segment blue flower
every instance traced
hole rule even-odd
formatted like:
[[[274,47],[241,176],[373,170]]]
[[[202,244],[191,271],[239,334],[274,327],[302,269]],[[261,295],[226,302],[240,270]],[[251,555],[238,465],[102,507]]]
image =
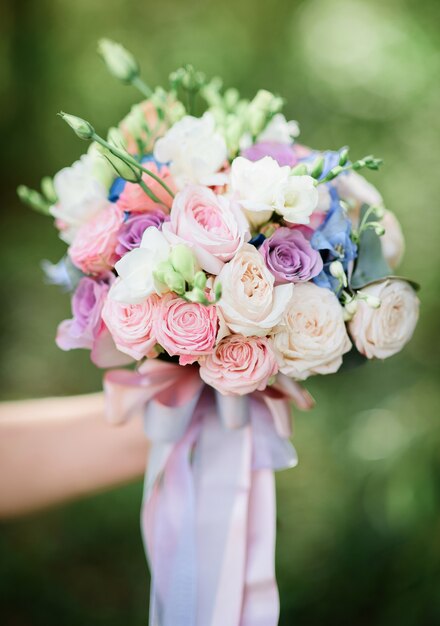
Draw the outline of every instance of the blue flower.
[[[340,290],[340,282],[330,274],[329,266],[333,261],[337,260],[341,262],[346,273],[347,271],[349,262],[355,259],[357,255],[357,247],[351,239],[352,226],[341,205],[335,189],[330,189],[332,201],[330,209],[323,224],[316,230],[311,239],[311,244],[314,249],[319,250],[324,264],[323,271],[312,281],[319,286],[330,289],[338,294]]]

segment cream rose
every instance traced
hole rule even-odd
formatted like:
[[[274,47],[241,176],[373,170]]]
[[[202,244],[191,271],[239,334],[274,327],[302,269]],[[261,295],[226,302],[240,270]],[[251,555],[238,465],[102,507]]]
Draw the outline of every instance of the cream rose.
[[[392,269],[396,268],[400,263],[404,254],[405,244],[403,233],[399,222],[394,214],[390,210],[385,210],[381,223],[385,230],[384,234],[381,238],[382,249],[384,257]]]
[[[291,297],[293,288],[293,284],[285,284],[274,287],[275,278],[265,265],[263,257],[254,246],[245,243],[229,263],[225,264],[217,279],[222,284],[222,297],[218,306],[230,331],[248,336],[263,336],[269,334],[274,327],[278,324]]]
[[[357,349],[368,358],[377,358],[384,359],[393,355],[400,351],[411,338],[418,320],[419,308],[419,301],[412,287],[406,281],[395,279],[388,279],[368,286],[361,291],[365,294],[378,298],[380,302],[379,308],[372,308],[364,301],[359,301],[357,310],[349,325],[349,330]]]
[[[338,300],[332,291],[319,287],[312,283],[300,283],[295,286],[292,297],[283,317],[281,324],[275,329],[273,336],[275,350],[278,354],[280,369],[282,373],[299,380],[303,380],[314,374],[328,374],[336,372],[342,364],[342,355],[350,350],[351,344],[347,334],[343,317],[343,310]]]

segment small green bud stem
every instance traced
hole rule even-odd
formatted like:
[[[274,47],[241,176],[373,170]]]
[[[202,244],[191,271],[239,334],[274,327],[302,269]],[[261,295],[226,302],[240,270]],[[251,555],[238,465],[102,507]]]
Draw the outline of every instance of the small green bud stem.
[[[375,214],[381,218],[383,213],[383,209],[374,205],[370,205],[366,211],[362,219],[357,231],[353,231],[352,235],[352,239],[357,243],[359,242],[361,234],[366,230],[370,228],[373,228],[378,236],[384,235],[385,230],[381,224],[377,221],[370,221],[370,217]]]
[[[356,161],[345,165],[338,165],[331,169],[323,179],[316,181],[315,185],[323,184],[329,182],[338,176],[343,172],[352,170],[357,171],[365,167],[372,170],[378,170],[383,161],[370,155]]]
[[[130,82],[130,83],[133,87],[137,88],[140,93],[147,98],[150,98],[152,94],[153,93],[151,88],[146,84],[140,76],[135,76]]]

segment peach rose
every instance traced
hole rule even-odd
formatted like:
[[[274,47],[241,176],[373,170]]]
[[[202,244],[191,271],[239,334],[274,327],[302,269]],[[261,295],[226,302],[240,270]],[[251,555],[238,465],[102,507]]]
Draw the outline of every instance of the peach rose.
[[[245,241],[250,240],[249,226],[240,208],[233,201],[222,196],[217,196],[208,188],[196,185],[187,187],[176,195],[171,211],[170,222],[163,227],[163,231],[171,243],[184,242],[192,247],[199,263],[202,268],[212,274],[218,274],[226,261],[230,260]]]
[[[219,322],[215,306],[207,306],[197,303],[191,303],[169,294],[161,299],[154,322],[153,328],[159,344],[172,356],[178,355],[180,364],[185,365],[192,363],[200,356],[211,353],[215,345]]]
[[[402,230],[399,222],[394,214],[390,210],[385,210],[381,223],[385,230],[384,235],[380,237],[384,258],[392,269],[396,268],[400,263],[404,254],[405,242]]]
[[[274,332],[273,337],[275,350],[278,354],[278,359],[281,373],[299,380],[304,380],[314,374],[327,374],[336,372],[342,364],[342,355],[350,350],[351,344],[347,334],[343,316],[343,309],[333,292],[309,282],[295,285],[292,297],[279,326]]]
[[[337,191],[340,197],[348,203],[351,211],[353,211],[355,216],[359,215],[360,208],[364,204],[379,206],[383,206],[383,200],[381,195],[377,189],[360,174],[354,171],[350,171],[338,176],[334,182]]]
[[[108,203],[107,207],[99,212],[93,219],[82,226],[79,230],[72,245],[70,247],[68,251],[69,256],[75,266],[82,270],[85,274],[96,275],[101,275],[107,271],[112,269],[117,258],[115,251],[118,241],[117,236],[123,221],[123,215],[114,204]]]
[[[211,355],[199,358],[201,378],[208,384],[224,395],[243,395],[251,393],[256,390],[264,390],[268,383],[269,379],[277,373],[278,367],[275,355],[268,339],[260,337],[246,337],[242,335],[229,335],[220,341]]]
[[[155,180],[144,172],[142,179],[148,187],[162,203],[156,203],[150,198],[138,183],[133,183],[127,182],[122,192],[117,201],[117,205],[122,211],[126,211],[132,213],[140,213],[154,211],[158,209],[168,213],[172,199],[169,193]],[[145,168],[150,170],[159,177],[173,191],[175,191],[175,186],[171,175],[168,168],[165,166],[158,167],[152,160],[144,164]]]
[[[158,306],[159,298],[157,295],[153,295],[139,304],[127,304],[118,302],[109,297],[106,300],[102,312],[102,318],[111,334],[116,346],[120,351],[129,355],[135,359],[139,360],[146,356],[154,356],[153,348],[157,342],[153,332],[153,324]]]
[[[218,306],[230,331],[248,336],[265,336],[279,323],[292,294],[293,285],[288,283],[274,287],[275,278],[266,266],[262,256],[255,247],[249,244],[244,244],[231,261],[224,266],[217,279],[222,286],[222,297]]]
[[[393,355],[400,351],[411,338],[418,320],[419,308],[419,301],[412,287],[404,280],[388,279],[365,287],[361,292],[380,299],[380,308],[373,308],[364,301],[358,301],[357,311],[349,324],[349,330],[357,349],[368,358],[377,358],[384,359]]]

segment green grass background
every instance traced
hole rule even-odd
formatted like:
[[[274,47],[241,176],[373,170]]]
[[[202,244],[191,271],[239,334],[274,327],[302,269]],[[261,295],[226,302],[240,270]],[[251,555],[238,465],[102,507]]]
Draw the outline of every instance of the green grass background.
[[[281,594],[281,625],[321,626],[326,624],[424,626],[440,624],[440,392],[439,388],[440,84],[440,6],[437,0],[277,0],[180,1],[84,0],[4,0],[0,8],[1,180],[0,230],[1,354],[0,389],[4,399],[70,394],[99,390],[100,374],[89,362],[86,352],[61,353],[54,344],[55,325],[69,314],[68,297],[43,284],[40,259],[58,260],[64,250],[50,222],[19,205],[14,192],[18,182],[37,185],[40,178],[74,161],[85,147],[54,114],[61,109],[88,118],[101,133],[121,118],[138,94],[109,77],[95,52],[97,38],[105,35],[125,43],[140,59],[144,78],[151,84],[164,83],[169,72],[187,61],[211,75],[222,74],[227,86],[238,86],[247,97],[263,86],[286,97],[288,117],[300,120],[303,142],[322,149],[350,145],[353,157],[371,153],[384,158],[384,168],[368,177],[381,188],[388,207],[397,213],[406,234],[407,250],[402,272],[423,284],[420,322],[412,343],[397,357],[333,376],[310,379],[308,386],[318,402],[315,411],[295,416],[295,443],[301,460],[298,468],[277,476],[278,516],[277,570]],[[138,625],[146,623],[148,580],[138,525],[141,483],[2,525],[0,536],[0,584],[1,622],[10,626]]]

